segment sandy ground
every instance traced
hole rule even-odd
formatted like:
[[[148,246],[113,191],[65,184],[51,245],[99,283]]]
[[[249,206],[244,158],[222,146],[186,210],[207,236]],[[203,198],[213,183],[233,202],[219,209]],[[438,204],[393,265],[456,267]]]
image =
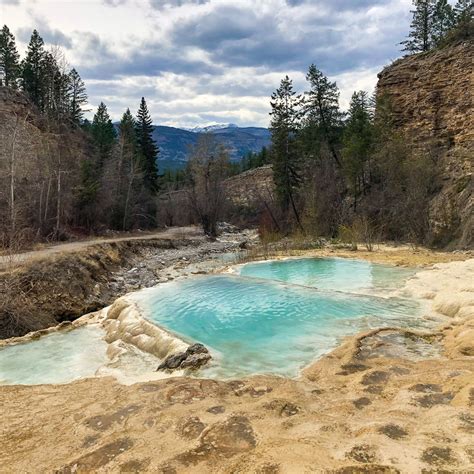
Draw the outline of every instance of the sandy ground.
[[[392,330],[375,331],[347,339],[344,344],[306,369],[298,380],[267,376],[257,376],[231,381],[202,380],[184,377],[124,386],[109,378],[88,379],[70,384],[53,386],[0,386],[0,464],[2,473],[35,472],[98,472],[227,473],[382,472],[474,472],[474,261],[465,254],[445,254],[407,248],[381,248],[371,253],[332,249],[304,252],[313,255],[335,255],[403,265],[435,266],[420,273],[402,292],[429,300],[434,310],[450,318],[444,326],[429,334]],[[285,256],[302,252],[281,252]]]

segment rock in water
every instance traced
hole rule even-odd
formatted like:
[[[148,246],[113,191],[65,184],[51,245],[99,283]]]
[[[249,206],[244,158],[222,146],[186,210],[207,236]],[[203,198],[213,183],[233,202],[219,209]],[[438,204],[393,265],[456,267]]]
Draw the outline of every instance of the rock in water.
[[[195,370],[201,367],[210,361],[212,357],[206,347],[199,343],[197,343],[192,345],[184,352],[168,356],[159,366],[157,370],[167,370],[171,371],[181,369],[188,369]]]
[[[197,354],[193,354],[188,357],[181,363],[180,368],[182,369],[187,368],[195,370],[201,367],[211,360],[211,356],[209,353],[199,353]]]

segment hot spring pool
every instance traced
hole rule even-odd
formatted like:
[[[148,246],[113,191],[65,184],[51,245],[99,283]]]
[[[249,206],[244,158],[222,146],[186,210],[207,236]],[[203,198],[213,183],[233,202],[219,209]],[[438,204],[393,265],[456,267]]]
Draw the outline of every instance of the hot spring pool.
[[[103,339],[103,331],[95,326],[84,326],[70,331],[52,333],[34,341],[4,347],[0,349],[0,384],[4,385],[15,384],[45,384],[66,383],[80,378],[94,376],[96,372],[107,360],[106,352],[107,344]]]
[[[206,345],[214,355],[215,363],[201,375],[231,377],[260,373],[271,373],[289,376],[296,376],[300,369],[319,356],[333,349],[344,336],[377,327],[398,326],[417,328],[427,327],[428,323],[419,317],[420,309],[417,301],[390,296],[392,292],[414,274],[414,270],[404,269],[360,261],[335,258],[315,259],[304,258],[242,265],[235,274],[194,277],[170,282],[136,293],[133,297],[145,311],[147,317],[159,325],[189,341],[197,341]]]

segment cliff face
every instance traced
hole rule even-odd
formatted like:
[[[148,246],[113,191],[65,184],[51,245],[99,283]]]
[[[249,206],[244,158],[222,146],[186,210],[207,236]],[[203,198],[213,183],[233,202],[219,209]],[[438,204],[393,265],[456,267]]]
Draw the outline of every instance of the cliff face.
[[[430,222],[434,239],[441,242],[451,240],[459,247],[472,247],[474,240],[473,232],[474,220],[473,178],[472,173],[474,158],[474,41],[468,41],[463,43],[432,52],[410,56],[396,61],[379,74],[378,93],[389,98],[392,109],[394,123],[412,144],[416,152],[428,153],[438,158],[442,177],[442,187],[439,193],[432,199],[430,213]]]

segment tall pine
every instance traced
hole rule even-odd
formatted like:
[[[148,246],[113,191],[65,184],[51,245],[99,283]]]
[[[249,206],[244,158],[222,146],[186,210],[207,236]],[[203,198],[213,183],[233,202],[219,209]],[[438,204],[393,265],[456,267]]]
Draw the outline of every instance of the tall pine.
[[[5,24],[0,32],[0,85],[16,88],[19,75],[19,55],[16,48],[15,39],[8,27]]]
[[[297,135],[300,124],[300,113],[301,97],[297,95],[293,88],[292,80],[287,76],[281,82],[279,88],[271,95],[271,120],[270,127],[272,142],[272,152],[273,172],[276,191],[280,205],[285,213],[291,207],[299,226],[302,230],[302,226],[296,204],[296,193],[302,181],[300,157],[297,148]]]
[[[306,98],[304,108],[304,117],[307,128],[311,133],[311,135],[314,147],[314,142],[325,142],[336,164],[341,167],[341,163],[337,148],[337,143],[339,142],[343,116],[339,108],[339,91],[335,82],[331,82],[313,63],[309,68],[306,78],[310,86],[310,90],[305,93]]]
[[[363,91],[353,93],[351,100],[347,119],[343,137],[343,147],[342,151],[344,171],[354,198],[354,211],[357,207],[357,199],[359,195],[365,191],[366,187],[369,183],[370,173],[370,156],[372,151],[374,136],[370,101],[367,92]]]
[[[91,132],[98,154],[98,164],[99,168],[102,168],[105,162],[110,159],[113,147],[116,141],[116,132],[109,115],[105,104],[101,102],[93,119],[91,127]]]
[[[51,118],[59,120],[65,111],[66,105],[66,78],[61,72],[54,56],[50,52],[46,52],[44,55],[41,71],[42,99],[43,110]]]
[[[474,3],[470,0],[458,0],[454,7],[455,22],[454,35],[454,40],[465,40],[474,37]]]
[[[137,139],[138,150],[141,156],[142,162],[142,170],[144,174],[143,179],[145,187],[152,193],[156,193],[158,189],[158,177],[157,158],[159,151],[158,147],[153,138],[153,129],[152,120],[144,97],[142,97],[136,120],[136,127],[135,127]]]
[[[84,114],[83,107],[87,102],[88,99],[84,83],[77,71],[73,68],[68,75],[68,89],[67,93],[69,102],[69,117],[72,122],[77,125],[81,124]]]
[[[32,101],[36,105],[42,110],[44,109],[44,77],[43,77],[45,53],[44,48],[44,42],[36,29],[35,29],[32,34],[28,47],[27,54],[21,65],[21,76],[23,89],[29,96]]]
[[[137,190],[139,187],[139,178],[141,175],[140,164],[137,149],[137,143],[135,129],[135,120],[128,108],[123,115],[119,125],[117,173],[117,179],[115,192],[116,198],[116,205],[113,213],[112,220],[115,227],[124,230],[130,228],[132,221],[132,211],[136,202]]]
[[[434,6],[433,11],[431,34],[431,44],[434,48],[440,45],[448,32],[455,26],[455,14],[453,9],[447,0],[438,0]]]
[[[411,12],[413,16],[408,39],[401,43],[404,47],[403,51],[407,51],[410,53],[425,52],[430,50],[432,46],[433,28],[433,17],[435,8],[435,4],[434,0],[413,0],[413,4],[415,8]]]

